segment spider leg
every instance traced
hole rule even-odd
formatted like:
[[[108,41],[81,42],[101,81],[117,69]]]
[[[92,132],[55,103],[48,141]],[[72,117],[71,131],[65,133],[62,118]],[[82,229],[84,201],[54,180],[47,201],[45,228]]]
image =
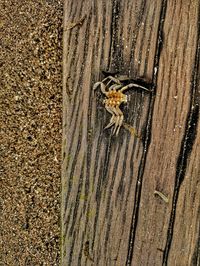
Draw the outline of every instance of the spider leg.
[[[115,124],[115,114],[112,109],[113,108],[111,108],[107,106],[105,106],[106,110],[111,114],[112,114],[112,116],[109,123],[105,128],[106,129],[110,127],[114,124]]]
[[[107,93],[105,89],[107,87],[101,82],[96,82],[93,87],[93,90],[97,89],[98,86],[100,86],[101,90],[102,93],[106,95],[106,93]]]
[[[110,83],[112,81],[116,83],[117,84],[121,84],[121,82],[119,81],[120,80],[112,76],[109,76],[105,78],[101,81],[104,82],[108,80],[111,80],[107,83]]]
[[[102,84],[102,82],[96,82],[93,86],[93,90],[96,90],[98,86]]]
[[[120,128],[122,124],[123,120],[124,117],[122,112],[118,106],[114,108],[113,109],[114,113],[115,111],[116,117],[115,126],[112,133],[118,135]]]
[[[114,124],[115,124],[115,117],[114,114],[111,118],[109,124],[103,129],[106,129],[110,127]]]
[[[118,127],[119,121],[120,116],[119,115],[116,110],[115,108],[116,114],[115,126],[113,127],[112,134],[114,135],[115,134]]]
[[[118,135],[120,129],[123,123],[123,121],[124,117],[122,112],[118,106],[117,109],[120,115],[119,117],[118,128],[116,132],[116,135]]]
[[[113,82],[113,79],[110,79],[106,85],[107,88],[109,88],[110,83]],[[111,86],[117,85],[115,84]],[[106,77],[106,79],[107,79],[107,78]],[[104,78],[104,80],[105,80],[105,79]],[[119,83],[118,82],[118,84],[119,84]]]
[[[120,90],[122,92],[133,87],[138,88],[140,88],[147,91],[151,91],[150,90],[144,87],[134,83],[132,83],[124,87]]]
[[[122,85],[115,84],[113,85],[108,89],[111,90],[116,90],[122,87]]]

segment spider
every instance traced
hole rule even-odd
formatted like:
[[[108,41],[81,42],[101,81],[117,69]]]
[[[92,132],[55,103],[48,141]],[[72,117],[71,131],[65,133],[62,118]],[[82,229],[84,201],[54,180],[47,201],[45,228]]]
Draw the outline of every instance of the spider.
[[[149,91],[148,89],[135,83],[129,83],[128,85],[124,85],[125,81],[126,83],[131,80],[125,76],[117,76],[119,77],[108,76],[101,81],[94,84],[93,89],[96,90],[100,85],[101,91],[107,98],[102,102],[105,104],[106,111],[107,110],[112,116],[109,123],[105,128],[105,129],[110,127],[114,125],[112,133],[118,135],[120,129],[123,123],[124,117],[123,113],[122,112],[119,107],[123,102],[126,103],[127,101],[127,96],[123,92],[129,89],[134,87],[136,88],[140,88],[144,90]]]

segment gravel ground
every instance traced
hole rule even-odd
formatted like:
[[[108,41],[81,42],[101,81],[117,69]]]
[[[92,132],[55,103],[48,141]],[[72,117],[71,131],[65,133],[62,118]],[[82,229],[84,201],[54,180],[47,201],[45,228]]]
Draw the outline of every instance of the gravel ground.
[[[60,259],[60,195],[61,125],[62,71],[61,67],[62,61],[62,22],[63,2],[56,0],[0,0],[0,70],[1,74],[0,85],[0,265],[15,265],[59,265]]]

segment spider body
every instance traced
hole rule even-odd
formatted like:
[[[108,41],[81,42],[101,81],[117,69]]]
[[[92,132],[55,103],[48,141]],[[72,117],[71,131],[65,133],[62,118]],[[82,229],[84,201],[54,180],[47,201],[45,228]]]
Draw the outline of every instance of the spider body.
[[[124,117],[123,113],[122,112],[119,107],[122,103],[126,103],[127,101],[127,96],[123,92],[128,89],[133,87],[138,88],[140,88],[144,90],[149,91],[148,89],[135,83],[131,83],[127,85],[123,85],[125,80],[127,84],[128,78],[124,76],[118,77],[108,76],[100,82],[95,83],[93,89],[95,90],[96,88],[100,86],[101,90],[102,93],[107,97],[103,102],[107,111],[112,115],[109,124],[104,128],[108,128],[112,126],[113,126],[113,134],[119,135],[118,134],[120,129],[123,123]]]
[[[107,106],[114,107],[120,106],[121,103],[126,102],[127,102],[127,95],[125,95],[120,91],[109,91],[106,93],[107,99],[104,100],[104,104]]]

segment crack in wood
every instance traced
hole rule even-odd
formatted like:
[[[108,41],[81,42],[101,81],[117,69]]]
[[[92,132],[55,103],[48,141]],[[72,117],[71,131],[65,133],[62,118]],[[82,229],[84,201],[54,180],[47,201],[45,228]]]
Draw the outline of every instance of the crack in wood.
[[[186,132],[183,138],[182,145],[178,160],[177,161],[176,171],[175,188],[173,198],[172,208],[168,230],[166,243],[164,251],[163,260],[163,265],[167,265],[167,262],[173,236],[173,229],[175,220],[176,212],[176,207],[180,188],[185,176],[185,173],[187,168],[187,164],[197,133],[197,128],[199,116],[199,106],[197,105],[192,109],[194,110],[190,109],[188,119]]]
[[[116,42],[117,38],[116,37],[118,29],[117,20],[118,20],[119,8],[119,0],[114,0],[113,3],[112,10],[111,27],[110,33],[111,35],[111,39],[109,55],[108,69],[112,71],[117,72],[119,71],[118,66],[115,64],[116,60],[115,61],[116,55],[114,57],[114,53],[119,50],[116,46]],[[113,58],[113,63],[112,61]]]
[[[135,201],[130,231],[129,244],[126,265],[131,265],[131,263],[133,255],[133,250],[137,225],[138,221],[138,217],[140,201],[141,196],[142,184],[143,175],[145,166],[146,158],[148,152],[148,148],[150,144],[151,138],[152,115],[153,113],[154,99],[152,95],[150,98],[149,107],[149,114],[147,120],[146,133],[144,143],[144,148],[140,166],[139,169],[135,194]],[[163,36],[163,29],[166,12],[167,6],[167,0],[163,0],[162,7],[160,15],[160,23],[158,33],[158,39],[157,43],[156,54],[154,64],[154,69],[158,69],[159,63],[160,55],[163,45],[163,40],[162,42]],[[153,91],[155,94],[156,90],[156,86],[157,82],[158,71],[154,71],[153,76]]]
[[[187,165],[192,149],[194,143],[196,138],[199,118],[199,104],[200,96],[198,91],[198,87],[200,84],[197,84],[198,78],[200,71],[200,61],[199,63],[200,57],[200,20],[198,21],[198,32],[197,43],[198,41],[193,71],[193,75],[191,85],[191,95],[190,110],[189,110],[186,124],[186,128],[185,133],[183,137],[180,153],[177,161],[176,172],[175,186],[172,204],[172,210],[170,215],[170,219],[168,228],[166,244],[164,249],[163,258],[163,265],[167,265],[168,258],[172,242],[173,236],[174,225],[176,216],[176,207],[178,199],[180,188],[182,183],[184,179],[187,168]],[[200,19],[200,8],[199,6],[198,15],[199,19]],[[200,244],[198,242],[197,246]]]
[[[192,265],[196,266],[194,265],[199,266],[200,264],[200,223],[199,225],[199,232],[198,239],[196,245],[195,250],[192,257]],[[200,209],[199,207],[199,212],[198,212],[200,216]]]

